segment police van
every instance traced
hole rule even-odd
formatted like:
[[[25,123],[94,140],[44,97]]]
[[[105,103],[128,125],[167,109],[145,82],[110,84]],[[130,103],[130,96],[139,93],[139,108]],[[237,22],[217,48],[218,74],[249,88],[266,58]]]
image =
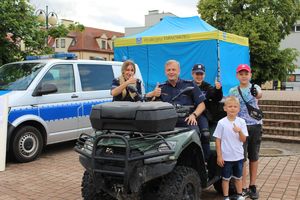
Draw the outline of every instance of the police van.
[[[9,94],[9,105],[7,145],[7,150],[18,162],[28,162],[33,160],[39,156],[42,150],[46,145],[76,139],[82,133],[93,133],[89,119],[90,112],[93,105],[102,103],[112,101],[110,90],[113,78],[120,76],[121,70],[122,62],[109,61],[83,60],[40,59],[35,60],[16,62],[7,64],[0,67],[0,90],[6,90],[11,91]],[[142,80],[141,74],[139,69],[136,65],[136,77]]]

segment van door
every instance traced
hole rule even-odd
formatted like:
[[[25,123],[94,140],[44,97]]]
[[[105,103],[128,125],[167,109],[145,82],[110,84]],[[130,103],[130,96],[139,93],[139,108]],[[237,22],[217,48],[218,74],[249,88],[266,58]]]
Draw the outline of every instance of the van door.
[[[57,88],[57,92],[41,96],[37,96],[37,104],[39,112],[39,116],[47,123],[48,133],[47,144],[59,142],[73,139],[77,138],[78,134],[78,118],[80,115],[82,104],[79,100],[79,95],[76,91],[75,86],[75,81],[73,64],[56,64],[50,68],[39,83],[38,87],[43,84],[48,83],[54,84]]]
[[[112,97],[110,92],[112,81],[114,77],[113,73],[112,66],[107,64],[77,64],[80,78],[81,90],[80,96],[83,104],[82,116],[79,123],[79,126],[82,132],[89,133],[93,132],[89,118],[90,113],[93,105],[102,103],[112,101]]]

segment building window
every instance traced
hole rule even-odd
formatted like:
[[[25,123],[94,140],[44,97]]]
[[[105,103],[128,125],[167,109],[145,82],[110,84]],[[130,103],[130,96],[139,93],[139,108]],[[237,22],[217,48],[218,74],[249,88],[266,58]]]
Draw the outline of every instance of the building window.
[[[101,49],[106,49],[106,41],[105,40],[101,40]]]
[[[75,46],[76,42],[75,38],[74,40],[73,38],[72,41],[70,45],[73,46]]]
[[[112,41],[111,45],[112,43],[111,48],[113,51],[114,47],[114,41]]]
[[[56,39],[56,48],[59,48],[59,39]]]
[[[296,82],[300,82],[300,74],[296,74],[295,76],[295,80]]]
[[[296,25],[295,28],[295,32],[300,32],[300,25]]]
[[[61,48],[65,48],[65,39],[61,39]]]

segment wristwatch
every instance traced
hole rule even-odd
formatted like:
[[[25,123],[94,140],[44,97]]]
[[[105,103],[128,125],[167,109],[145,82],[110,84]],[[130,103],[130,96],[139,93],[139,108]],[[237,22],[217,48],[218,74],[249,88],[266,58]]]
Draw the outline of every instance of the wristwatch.
[[[191,113],[195,116],[196,119],[198,116],[195,112]]]

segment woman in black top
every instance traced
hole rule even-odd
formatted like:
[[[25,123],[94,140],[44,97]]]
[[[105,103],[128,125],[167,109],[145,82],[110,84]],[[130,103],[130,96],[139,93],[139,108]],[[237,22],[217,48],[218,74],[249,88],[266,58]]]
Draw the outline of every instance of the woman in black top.
[[[123,63],[121,70],[122,75],[117,78],[113,79],[111,90],[111,93],[113,97],[113,101],[133,101],[131,102],[139,101],[141,96],[141,81],[138,79],[134,77],[136,70],[134,62],[128,60]],[[135,92],[130,92],[127,87],[130,85],[137,88],[136,89],[139,94],[138,96]]]

